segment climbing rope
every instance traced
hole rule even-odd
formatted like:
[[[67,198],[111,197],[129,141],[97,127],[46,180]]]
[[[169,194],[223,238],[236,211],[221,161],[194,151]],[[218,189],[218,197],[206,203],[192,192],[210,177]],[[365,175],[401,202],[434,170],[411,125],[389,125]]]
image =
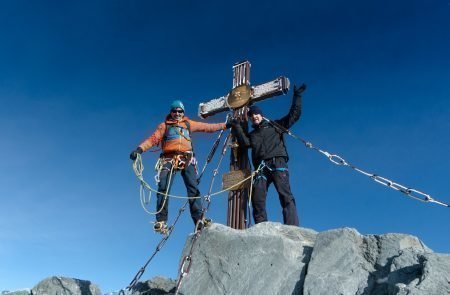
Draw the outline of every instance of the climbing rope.
[[[146,201],[146,197],[145,188],[149,185],[145,181],[143,177],[143,173],[144,167],[142,161],[142,156],[139,154],[137,154],[137,158],[133,163],[133,169],[137,176],[140,181],[140,197],[141,205],[145,212],[151,215],[155,215],[160,213],[163,209],[166,203],[169,194],[171,183],[174,172],[174,165],[171,165],[171,168],[169,172],[169,177],[166,190],[164,196],[163,203],[161,207],[158,211],[154,212],[149,211],[145,206],[150,203],[151,199],[151,194],[152,190],[149,191],[148,198]],[[159,178],[159,172],[158,174],[158,180]],[[153,190],[158,193],[160,192]]]
[[[273,126],[282,132],[286,133],[295,139],[302,142],[306,147],[314,150],[322,154],[328,158],[331,162],[339,166],[345,166],[349,167],[355,171],[366,176],[370,178],[376,182],[385,186],[391,188],[404,194],[409,197],[419,201],[427,203],[428,202],[437,204],[446,207],[450,207],[450,205],[432,198],[430,195],[413,188],[409,188],[405,186],[395,182],[387,178],[380,176],[376,174],[365,171],[353,165],[348,162],[343,158],[336,154],[332,154],[328,152],[316,147],[310,142],[294,134],[288,129],[282,126],[276,122],[263,117],[263,119],[269,122]]]
[[[254,171],[251,175],[227,188],[219,191],[208,194],[203,196],[189,197],[177,195],[167,194],[167,197],[173,198],[184,199],[194,199],[203,198],[208,196],[210,197],[218,195],[231,190],[236,187],[252,178],[256,173],[258,171]],[[142,174],[144,167],[142,163],[142,159],[140,155],[139,154],[133,164],[133,168],[136,175],[140,182],[141,186],[145,187],[145,189],[147,189],[152,192],[158,193],[158,190],[153,188],[147,183],[143,177],[143,174]],[[217,169],[213,171],[217,174],[218,173]]]

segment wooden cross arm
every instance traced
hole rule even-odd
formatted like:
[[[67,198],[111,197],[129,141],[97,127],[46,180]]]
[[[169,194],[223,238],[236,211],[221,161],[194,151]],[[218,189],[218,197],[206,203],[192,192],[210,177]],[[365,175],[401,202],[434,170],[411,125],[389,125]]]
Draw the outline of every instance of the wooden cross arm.
[[[269,82],[252,87],[253,91],[251,98],[251,103],[255,103],[255,102],[264,100],[268,98],[285,94],[289,91],[290,83],[289,78],[281,76],[274,80]]]
[[[290,82],[288,78],[281,76],[271,81],[255,86],[250,87],[252,93],[250,97],[249,104],[251,104],[255,102],[264,100],[268,98],[284,94],[288,92],[290,86]],[[230,94],[199,104],[198,113],[199,117],[206,118],[215,114],[229,110],[231,108],[227,102],[229,95]]]

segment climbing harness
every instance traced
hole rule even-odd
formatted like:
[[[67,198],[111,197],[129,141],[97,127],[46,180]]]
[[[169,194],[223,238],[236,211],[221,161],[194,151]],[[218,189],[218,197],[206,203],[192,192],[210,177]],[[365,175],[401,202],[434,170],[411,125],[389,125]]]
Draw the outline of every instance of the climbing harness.
[[[267,121],[275,128],[284,133],[286,133],[295,139],[302,142],[306,147],[314,150],[324,155],[333,163],[339,166],[347,166],[355,171],[367,176],[376,182],[385,186],[391,188],[404,194],[409,197],[425,203],[429,202],[437,204],[446,207],[450,207],[450,205],[432,198],[430,195],[415,189],[406,187],[387,178],[380,176],[376,174],[367,172],[351,164],[337,154],[332,154],[317,147],[313,146],[313,144],[294,134],[288,129],[282,126],[276,122],[263,117],[263,119]]]
[[[172,182],[172,178],[174,174],[178,171],[184,169],[188,165],[194,165],[196,170],[197,162],[195,158],[192,153],[188,152],[187,153],[173,154],[171,157],[167,156],[163,156],[159,158],[155,166],[157,173],[155,176],[155,180],[157,183],[160,182],[160,175],[163,170],[169,171],[169,176],[167,188],[164,194],[163,204],[158,212],[153,212],[149,211],[146,207],[150,202],[152,192],[159,193],[159,191],[154,189],[150,187],[143,177],[143,173],[144,167],[142,163],[142,157],[139,153],[136,159],[133,163],[133,169],[140,182],[140,194],[141,206],[143,207],[144,211],[151,215],[155,215],[160,213],[166,202],[167,197],[169,197],[170,186]],[[147,198],[145,191],[147,188],[149,190]],[[165,165],[170,162],[170,169]],[[192,198],[201,198],[199,197],[189,197]],[[180,198],[186,198],[185,196]]]

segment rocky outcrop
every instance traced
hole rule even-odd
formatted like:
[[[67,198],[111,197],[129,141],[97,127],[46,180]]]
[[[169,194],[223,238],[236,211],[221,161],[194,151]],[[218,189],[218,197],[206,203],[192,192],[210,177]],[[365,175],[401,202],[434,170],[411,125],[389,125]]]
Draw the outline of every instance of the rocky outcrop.
[[[31,295],[95,295],[102,295],[100,289],[89,281],[70,278],[60,277],[54,276],[43,280],[34,287],[31,291]]]
[[[189,295],[208,294],[291,295],[299,294],[312,295],[348,295],[382,295],[387,294],[410,295],[433,295],[450,294],[450,255],[435,253],[414,236],[402,234],[362,235],[354,229],[348,228],[336,229],[318,233],[313,230],[269,222],[265,222],[254,226],[246,230],[235,230],[220,224],[213,224],[205,229],[197,239],[192,235],[187,240],[180,263],[185,274],[180,282],[179,294]],[[29,292],[18,293],[5,291],[0,295],[101,295],[100,288],[88,281],[54,276],[43,280]],[[109,293],[113,295],[159,295],[174,294],[177,282],[173,280],[155,276],[152,280],[138,283],[132,291]]]
[[[145,282],[138,282],[132,291],[134,292],[125,292],[125,294],[135,294],[133,295],[144,294],[159,295],[172,294],[175,292],[176,284],[176,280],[169,279],[162,277],[155,277]]]
[[[450,294],[450,255],[443,255],[435,254],[418,239],[412,236],[401,234],[371,235],[363,236],[353,229],[345,228],[325,232],[318,234],[310,262],[308,264],[308,273],[305,279],[304,294]]]
[[[0,291],[0,295],[28,295],[30,294],[30,290],[28,289],[24,290],[19,290],[10,292],[10,291],[5,290],[1,292]]]
[[[417,294],[450,294],[450,255],[434,253],[415,237],[403,234],[368,235],[364,236],[353,229],[345,228],[318,233],[307,229],[267,222],[256,225],[245,231],[234,230],[219,224],[214,224],[203,232],[195,243],[188,274],[182,279],[180,294],[306,294],[310,295],[319,294]],[[193,239],[191,235],[186,244],[182,257],[189,255]]]
[[[205,229],[196,243],[193,251],[191,267],[187,276],[183,279],[180,291],[185,294],[300,294],[307,267],[317,235],[314,231],[291,226],[284,226],[280,224],[271,223],[260,226],[254,226],[244,231],[231,229],[222,225],[214,224],[209,228]],[[187,256],[192,240],[192,236],[186,246],[183,254]]]

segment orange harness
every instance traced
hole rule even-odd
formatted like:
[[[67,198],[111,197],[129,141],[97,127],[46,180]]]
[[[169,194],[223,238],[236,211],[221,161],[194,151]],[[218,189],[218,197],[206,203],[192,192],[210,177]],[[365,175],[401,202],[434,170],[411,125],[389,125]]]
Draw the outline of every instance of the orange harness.
[[[194,158],[194,156],[192,152],[187,152],[189,153],[179,153],[163,155],[161,157],[161,164],[163,165],[169,162],[173,165],[173,169],[176,170],[182,170],[191,163]]]

